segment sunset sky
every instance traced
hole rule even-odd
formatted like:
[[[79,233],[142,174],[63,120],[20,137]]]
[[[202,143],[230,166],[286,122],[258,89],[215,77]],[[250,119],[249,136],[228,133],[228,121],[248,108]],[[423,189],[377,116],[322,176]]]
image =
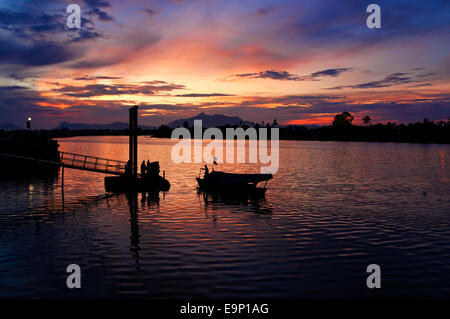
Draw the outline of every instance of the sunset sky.
[[[329,124],[336,113],[348,111],[354,114],[356,124],[361,124],[361,116],[370,115],[374,122],[409,122],[447,119],[450,115],[450,1],[426,0],[317,1],[287,0],[157,0],[137,1],[93,0],[46,1],[0,0],[0,123],[10,122],[23,127],[28,116],[32,117],[34,128],[54,128],[61,122],[95,123],[126,122],[128,106],[140,105],[140,123],[155,126],[201,113],[239,116],[245,120],[257,122],[277,120],[283,124]],[[82,23],[80,31],[66,28],[66,6],[71,3],[80,4]],[[366,6],[376,2],[381,8],[381,29],[369,29],[366,25]]]

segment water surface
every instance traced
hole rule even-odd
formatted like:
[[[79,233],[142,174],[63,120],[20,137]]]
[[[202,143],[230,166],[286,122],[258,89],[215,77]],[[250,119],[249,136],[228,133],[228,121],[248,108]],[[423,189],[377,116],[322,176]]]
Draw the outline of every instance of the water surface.
[[[270,182],[266,198],[261,200],[220,198],[197,193],[195,179],[202,164],[174,164],[170,157],[173,141],[166,139],[150,139],[142,137],[139,141],[139,158],[159,161],[172,185],[171,190],[157,197],[104,194],[103,174],[64,169],[64,202],[62,201],[61,178],[16,178],[0,181],[0,297],[137,297],[167,298],[178,297],[304,297],[313,298],[336,297],[450,297],[450,236],[449,231],[450,199],[450,145],[280,141],[280,170]],[[128,139],[124,137],[78,137],[58,140],[62,151],[126,160],[128,155]],[[366,288],[366,266],[373,263],[380,264],[382,271],[382,288],[375,292]],[[66,266],[73,263],[80,265],[82,272],[82,289],[70,290],[66,287]],[[258,173],[258,166],[247,164],[219,165],[220,170]]]

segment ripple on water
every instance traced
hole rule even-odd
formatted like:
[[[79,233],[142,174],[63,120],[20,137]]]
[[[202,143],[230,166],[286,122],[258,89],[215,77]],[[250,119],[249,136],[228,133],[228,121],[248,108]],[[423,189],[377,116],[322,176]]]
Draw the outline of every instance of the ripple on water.
[[[160,195],[159,200],[144,198],[139,194],[136,200],[123,195],[104,195],[103,175],[65,169],[64,206],[62,201],[60,180],[19,179],[0,182],[0,191],[3,199],[0,203],[0,297],[132,297],[139,296],[159,298],[178,297],[369,297],[365,283],[367,264],[377,263],[382,267],[383,289],[379,296],[400,297],[449,297],[450,256],[449,215],[450,181],[441,177],[450,175],[448,163],[450,148],[445,145],[388,144],[280,141],[280,169],[271,182],[265,200],[240,200],[205,197],[195,191],[195,178],[198,174],[199,164],[175,164],[169,159],[173,141],[152,139],[140,142],[140,158],[159,160],[172,184],[171,191]],[[128,142],[121,137],[85,137],[60,140],[62,150],[125,160]],[[65,289],[66,267],[72,263],[80,264],[83,276],[83,290],[75,292]],[[243,164],[235,165],[223,164],[220,169],[255,173],[255,167]],[[137,212],[129,204],[137,201]]]

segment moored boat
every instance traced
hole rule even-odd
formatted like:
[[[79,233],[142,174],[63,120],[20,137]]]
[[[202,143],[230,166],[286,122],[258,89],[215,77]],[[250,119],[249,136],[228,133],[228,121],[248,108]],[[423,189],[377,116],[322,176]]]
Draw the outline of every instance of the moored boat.
[[[145,173],[138,175],[132,175],[126,167],[125,171],[125,175],[115,176],[109,176],[105,177],[105,190],[108,192],[124,193],[125,192],[151,192],[168,191],[170,188],[170,182],[165,179],[165,172],[163,172],[163,176],[159,176],[160,170],[159,162],[153,162],[149,164]]]
[[[200,190],[207,191],[215,191],[233,193],[242,193],[252,195],[264,195],[267,189],[267,182],[273,178],[272,174],[240,174],[217,171],[208,172],[207,168],[205,167],[205,172],[202,179],[201,175],[196,179]],[[256,186],[261,182],[265,182],[264,186],[260,187]]]
[[[170,188],[170,182],[163,177],[159,176],[130,176],[125,175],[121,176],[106,176],[104,182],[106,191],[109,192],[121,193],[126,192],[151,192],[168,191]]]

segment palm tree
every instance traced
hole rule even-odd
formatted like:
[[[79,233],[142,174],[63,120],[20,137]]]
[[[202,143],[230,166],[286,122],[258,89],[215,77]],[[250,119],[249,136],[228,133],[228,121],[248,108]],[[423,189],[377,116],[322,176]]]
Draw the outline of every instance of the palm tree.
[[[363,117],[363,119],[362,119],[364,124],[367,125],[371,125],[371,120],[373,120],[369,117],[371,116],[365,115],[367,116]]]

